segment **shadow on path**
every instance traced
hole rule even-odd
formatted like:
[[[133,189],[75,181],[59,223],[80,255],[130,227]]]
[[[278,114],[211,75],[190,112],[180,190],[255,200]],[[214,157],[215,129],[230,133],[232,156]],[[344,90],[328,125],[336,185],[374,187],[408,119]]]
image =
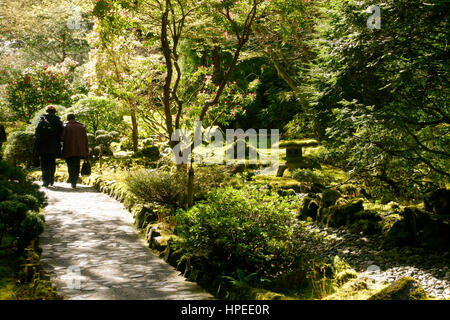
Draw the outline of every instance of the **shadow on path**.
[[[67,299],[96,299],[100,300],[111,299],[132,300],[153,299],[209,299],[213,298],[194,283],[186,281],[175,269],[156,256],[148,249],[136,230],[130,213],[125,210],[119,202],[89,187],[81,185],[75,189],[70,188],[70,184],[58,183],[55,186],[43,189],[47,196],[49,204],[45,210],[45,229],[40,242],[43,250],[41,260],[61,294]]]

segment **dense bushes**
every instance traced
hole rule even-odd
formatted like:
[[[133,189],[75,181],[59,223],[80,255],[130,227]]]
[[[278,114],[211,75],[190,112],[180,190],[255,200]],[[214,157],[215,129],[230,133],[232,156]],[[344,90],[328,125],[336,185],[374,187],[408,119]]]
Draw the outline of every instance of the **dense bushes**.
[[[20,169],[10,166],[5,161],[0,161],[0,244],[5,234],[9,234],[18,239],[17,245],[20,251],[26,246],[28,242],[36,237],[43,232],[44,222],[43,216],[36,211],[44,204],[45,200],[44,195],[38,191],[38,186],[26,180],[25,176]]]
[[[31,167],[33,164],[33,154],[34,136],[33,132],[17,131],[9,134],[5,151],[4,157],[6,161],[14,165],[24,165],[27,167]]]
[[[228,188],[215,190],[208,194],[207,199],[197,204],[188,211],[180,210],[177,216],[178,221],[177,226],[178,233],[183,239],[182,246],[190,257],[200,256],[210,263],[215,265],[217,273],[230,274],[241,268],[245,273],[257,273],[261,276],[273,275],[291,266],[298,254],[292,235],[297,224],[292,211],[294,205],[276,194],[270,192],[264,187],[248,186],[241,189]]]
[[[9,108],[15,119],[22,120],[28,123],[37,111],[46,105],[51,103],[67,105],[70,103],[70,97],[71,91],[69,82],[66,79],[67,74],[65,75],[45,66],[36,65],[26,69],[11,82],[6,86],[6,99]],[[65,62],[70,64],[70,59]]]

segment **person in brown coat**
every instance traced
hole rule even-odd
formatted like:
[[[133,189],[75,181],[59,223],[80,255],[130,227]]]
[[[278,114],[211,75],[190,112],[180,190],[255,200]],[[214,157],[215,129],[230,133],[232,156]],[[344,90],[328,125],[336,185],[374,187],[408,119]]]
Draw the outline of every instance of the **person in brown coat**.
[[[60,139],[63,141],[63,148],[62,155],[65,159],[68,167],[69,178],[67,182],[71,183],[72,188],[76,188],[76,186],[80,172],[80,160],[88,157],[89,153],[87,132],[84,125],[75,120],[75,116],[72,112],[67,115],[67,121],[64,125],[64,128]]]

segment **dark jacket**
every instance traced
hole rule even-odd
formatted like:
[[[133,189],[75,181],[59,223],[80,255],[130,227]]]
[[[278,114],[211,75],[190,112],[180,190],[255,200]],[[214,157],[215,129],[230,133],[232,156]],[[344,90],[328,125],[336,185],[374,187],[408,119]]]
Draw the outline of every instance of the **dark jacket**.
[[[85,158],[89,155],[88,140],[86,130],[84,125],[80,123],[75,120],[71,120],[64,124],[64,129],[61,136],[61,140],[64,142],[63,147],[63,158],[78,157]]]
[[[38,124],[35,130],[35,137],[34,154],[37,155],[44,155],[42,154],[54,155],[57,157],[61,157],[61,148],[60,137],[63,130],[63,124],[61,120],[57,115],[51,113],[47,113],[40,117]],[[49,135],[45,132],[44,126],[46,126],[46,120],[54,127],[54,132]]]

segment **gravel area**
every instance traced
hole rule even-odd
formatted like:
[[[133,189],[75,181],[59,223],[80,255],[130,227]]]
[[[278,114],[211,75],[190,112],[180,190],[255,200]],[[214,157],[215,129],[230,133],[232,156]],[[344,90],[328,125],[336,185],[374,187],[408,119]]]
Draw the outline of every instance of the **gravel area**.
[[[327,228],[310,222],[306,227],[326,241],[314,243],[304,243],[302,247],[312,255],[327,262],[331,262],[336,255],[345,260],[358,272],[358,277],[366,277],[371,281],[392,283],[402,277],[412,277],[420,283],[429,296],[439,299],[450,299],[450,257],[449,252],[443,253],[434,253],[421,248],[387,248],[383,247],[382,235],[369,236],[351,233],[343,228]]]

